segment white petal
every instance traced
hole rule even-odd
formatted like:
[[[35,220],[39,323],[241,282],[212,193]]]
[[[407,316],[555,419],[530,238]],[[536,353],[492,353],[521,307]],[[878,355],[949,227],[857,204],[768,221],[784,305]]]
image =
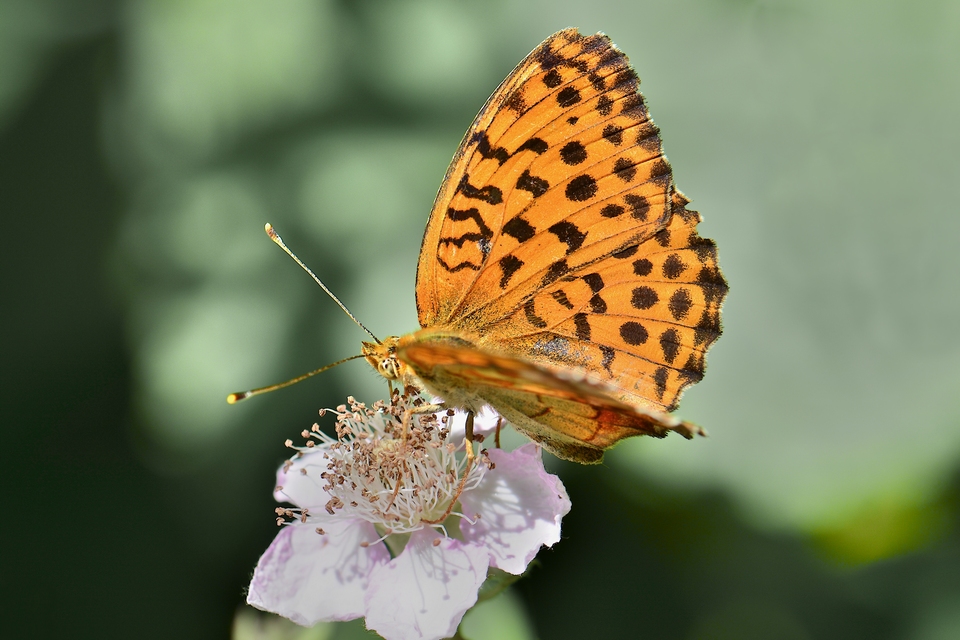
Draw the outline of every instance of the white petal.
[[[412,534],[403,552],[388,564],[377,566],[371,574],[367,600],[366,626],[389,640],[426,640],[452,637],[465,613],[476,603],[478,590],[486,578],[489,559],[485,550],[442,536],[432,529],[423,529]]]
[[[550,546],[559,541],[561,519],[571,508],[570,500],[559,478],[544,470],[539,446],[531,443],[510,452],[491,448],[488,453],[496,468],[487,471],[479,486],[461,496],[462,511],[469,519],[480,513],[474,525],[464,519],[460,526],[464,541],[486,547],[491,555],[491,565],[515,575],[521,574],[543,545]]]
[[[364,596],[372,569],[389,561],[389,553],[382,543],[363,548],[359,544],[364,541],[372,542],[378,538],[372,525],[359,519],[314,518],[309,523],[284,526],[259,561],[248,590],[247,603],[257,608],[279,614],[301,625],[310,626],[319,621],[348,620],[360,617],[364,614]],[[318,534],[315,529],[321,525],[326,534]]]
[[[283,465],[278,469],[276,486],[283,488],[274,492],[274,498],[281,502],[290,502],[302,508],[308,508],[315,512],[320,512],[331,496],[321,488],[326,483],[319,475],[327,470],[328,459],[324,455],[324,450],[316,449],[307,452],[301,456],[292,458],[290,468],[285,473]]]

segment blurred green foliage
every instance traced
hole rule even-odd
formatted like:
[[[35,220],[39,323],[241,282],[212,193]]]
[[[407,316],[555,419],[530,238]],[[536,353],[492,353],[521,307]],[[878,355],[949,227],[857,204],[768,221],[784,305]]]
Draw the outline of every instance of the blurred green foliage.
[[[271,493],[275,468],[287,454],[281,445],[349,394],[373,400],[386,388],[361,361],[274,395],[229,408],[226,393],[283,379],[357,352],[362,334],[261,233],[267,220],[374,332],[383,335],[416,329],[413,285],[419,239],[446,164],[480,104],[523,55],[559,27],[606,31],[634,61],[680,186],[704,215],[702,234],[716,239],[732,290],[725,308],[725,335],[711,352],[708,377],[688,393],[679,413],[709,428],[709,441],[630,441],[597,469],[556,463],[575,504],[561,541],[494,611],[469,623],[476,640],[491,634],[489,619],[540,638],[960,638],[960,266],[957,176],[960,172],[960,5],[951,0],[906,3],[746,0],[544,2],[334,1],[0,0],[0,211],[6,224],[2,260],[2,529],[3,637],[349,638],[363,635],[359,624],[301,631],[242,607],[243,591],[257,558],[274,534]]]

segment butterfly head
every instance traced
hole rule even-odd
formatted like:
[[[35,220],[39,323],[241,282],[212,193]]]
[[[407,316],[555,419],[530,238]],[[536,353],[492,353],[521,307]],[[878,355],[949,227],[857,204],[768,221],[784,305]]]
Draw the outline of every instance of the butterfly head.
[[[378,343],[362,342],[362,353],[365,358],[375,370],[388,380],[398,380],[402,377],[401,363],[396,356],[397,346],[399,342],[399,336],[390,336]]]

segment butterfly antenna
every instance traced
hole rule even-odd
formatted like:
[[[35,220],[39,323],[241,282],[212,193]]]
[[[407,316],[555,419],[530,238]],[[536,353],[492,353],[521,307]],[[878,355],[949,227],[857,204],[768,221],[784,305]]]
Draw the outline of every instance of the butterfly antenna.
[[[232,393],[227,396],[227,403],[233,404],[255,395],[258,395],[290,386],[348,361],[363,357],[363,354],[360,354],[348,357],[310,372],[306,373],[284,382],[271,385],[247,391],[236,393]]]
[[[287,247],[270,223],[265,223],[265,231],[272,241],[276,244],[288,255],[307,273],[312,277],[315,281],[340,307],[358,326],[371,336],[377,344],[381,344],[380,340],[351,313],[344,304],[340,301],[302,260]],[[303,376],[308,377],[320,371],[319,370]],[[292,383],[300,379],[295,379]],[[284,384],[280,386],[286,386],[285,382]]]

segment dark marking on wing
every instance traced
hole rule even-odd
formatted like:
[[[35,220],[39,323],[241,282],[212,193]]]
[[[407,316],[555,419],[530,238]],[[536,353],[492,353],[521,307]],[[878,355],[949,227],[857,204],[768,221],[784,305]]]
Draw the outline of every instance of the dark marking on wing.
[[[542,139],[536,137],[532,137],[526,141],[517,149],[515,153],[518,153],[525,150],[530,150],[539,155],[545,152],[548,148],[548,144]]]
[[[604,127],[602,134],[605,139],[613,144],[613,145],[618,146],[622,144],[623,137],[622,134],[622,128],[613,124],[609,124]]]
[[[574,305],[570,302],[565,293],[561,288],[552,292],[551,293],[552,297],[561,305],[568,309],[573,309]]]
[[[528,321],[536,328],[545,328],[548,323],[535,314],[534,298],[529,298],[524,305],[524,312]]]
[[[622,338],[627,344],[637,346],[645,343],[649,337],[646,328],[638,322],[634,321],[627,321],[622,324],[619,331]]]
[[[561,259],[551,264],[541,283],[541,288],[550,284],[568,273],[570,269],[565,259]]]
[[[535,198],[544,194],[549,188],[549,183],[544,179],[530,174],[529,170],[524,170],[523,174],[519,177],[516,184],[516,188],[530,192]]]
[[[654,374],[654,380],[656,387],[657,398],[662,401],[665,391],[669,373],[665,367],[658,367]]]
[[[585,174],[576,177],[571,180],[566,187],[565,194],[568,199],[572,201],[585,201],[590,199],[596,194],[598,187],[596,180],[590,175]]]
[[[665,277],[672,279],[676,279],[686,270],[687,266],[678,254],[674,253],[669,255],[662,265],[662,271]]]
[[[644,222],[647,218],[647,214],[649,210],[649,204],[646,198],[643,196],[635,194],[625,194],[624,199],[625,203],[630,207],[631,215],[636,219]]]
[[[660,300],[655,290],[647,286],[640,286],[633,289],[632,293],[631,302],[632,306],[639,310],[645,310],[654,306]]]
[[[585,341],[590,341],[591,337],[591,328],[589,322],[587,313],[578,313],[573,316],[576,335],[578,339]]]
[[[568,221],[561,221],[548,228],[549,232],[557,236],[558,240],[566,244],[567,248],[566,253],[569,254],[581,247],[586,237],[585,233],[581,232],[579,228],[574,224]]]
[[[500,259],[498,263],[502,271],[502,274],[499,285],[501,289],[506,289],[511,278],[524,264],[521,260],[512,254],[508,254]]]
[[[462,178],[458,186],[458,191],[468,198],[484,201],[492,205],[500,204],[503,200],[501,190],[493,185],[489,185],[479,188],[474,186],[469,183],[469,176],[465,174]]]
[[[680,340],[680,336],[676,329],[671,328],[663,332],[660,337],[659,341],[665,360],[668,364],[672,364],[679,353],[681,344]]]
[[[681,320],[686,317],[693,303],[692,297],[686,288],[680,288],[672,294],[668,303],[668,307],[675,320]]]
[[[500,165],[504,164],[510,156],[507,150],[503,147],[492,147],[488,137],[485,131],[479,131],[473,135],[477,145],[476,150],[484,159],[496,159]]]
[[[615,161],[613,172],[625,182],[630,182],[636,177],[637,170],[632,161],[626,158],[620,158]]]

